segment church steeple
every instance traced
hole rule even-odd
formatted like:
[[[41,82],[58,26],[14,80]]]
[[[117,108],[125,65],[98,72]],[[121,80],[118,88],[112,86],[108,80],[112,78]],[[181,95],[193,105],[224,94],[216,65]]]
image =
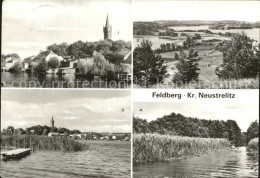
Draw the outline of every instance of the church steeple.
[[[109,23],[109,18],[107,14],[106,22],[105,26],[103,28],[104,36],[104,40],[111,40],[112,29],[112,25],[111,27]]]
[[[51,123],[51,127],[54,127],[54,120],[52,115]]]

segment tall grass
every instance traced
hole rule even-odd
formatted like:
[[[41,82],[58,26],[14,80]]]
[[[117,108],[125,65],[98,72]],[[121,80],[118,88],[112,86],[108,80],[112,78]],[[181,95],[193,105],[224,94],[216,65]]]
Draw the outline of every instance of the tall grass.
[[[1,146],[2,147],[6,146],[10,147],[25,148],[31,148],[35,150],[44,150],[63,151],[65,152],[82,151],[91,149],[91,145],[80,143],[69,138],[59,138],[42,136],[30,135],[8,135],[10,136],[3,135],[0,140]]]
[[[226,139],[210,138],[200,138],[190,137],[172,136],[168,135],[150,134],[135,134],[133,138],[133,160],[134,164],[147,163],[156,162],[170,159],[175,158],[179,158],[185,156],[197,155],[198,154],[205,153],[211,150],[220,149],[230,146],[230,142]]]
[[[251,139],[248,144],[247,146],[247,150],[250,152],[258,152],[259,150],[259,138],[253,138],[255,139]]]

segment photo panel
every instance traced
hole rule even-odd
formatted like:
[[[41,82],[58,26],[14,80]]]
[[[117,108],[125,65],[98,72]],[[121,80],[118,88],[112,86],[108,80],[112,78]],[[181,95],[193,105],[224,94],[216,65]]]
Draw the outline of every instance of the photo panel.
[[[65,0],[48,0],[43,2],[34,0],[9,0],[3,1],[2,12],[2,22],[1,83],[2,87],[37,88],[131,88],[132,69],[132,37],[131,0],[126,0],[122,1],[118,0],[79,0],[75,1]]]
[[[5,178],[13,178],[16,174],[20,177],[32,177],[36,178],[49,177],[68,177],[72,178],[85,177],[131,177],[131,92],[122,90],[90,90],[86,91],[82,90],[50,90],[2,89],[1,106],[1,176]]]
[[[259,142],[258,138],[259,132],[259,121],[258,98],[248,101],[213,101],[207,102],[203,101],[191,102],[135,102],[133,105],[133,166],[133,178],[150,177],[258,177],[258,156]]]
[[[259,89],[259,63],[260,19],[259,17],[260,5],[259,1],[178,1],[172,0],[168,1],[152,0],[134,0],[133,5],[133,64],[134,88],[152,88],[187,89]]]

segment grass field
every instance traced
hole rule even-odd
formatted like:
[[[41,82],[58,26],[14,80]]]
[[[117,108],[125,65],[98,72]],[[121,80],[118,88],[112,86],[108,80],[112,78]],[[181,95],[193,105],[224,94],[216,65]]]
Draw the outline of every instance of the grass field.
[[[189,156],[198,156],[213,150],[226,148],[230,146],[230,142],[228,140],[221,138],[202,138],[190,137],[172,136],[168,135],[150,134],[135,134],[133,138],[133,160],[134,164],[147,163],[162,161],[168,160],[170,159],[181,158]]]

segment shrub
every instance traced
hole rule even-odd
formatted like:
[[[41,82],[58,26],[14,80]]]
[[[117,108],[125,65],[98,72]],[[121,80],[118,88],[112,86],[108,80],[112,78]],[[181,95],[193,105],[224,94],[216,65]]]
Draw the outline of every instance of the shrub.
[[[49,61],[48,62],[48,67],[51,69],[56,69],[60,66],[60,62],[58,58],[56,57],[51,57]]]
[[[15,62],[13,66],[8,70],[11,72],[18,72],[22,71],[23,67],[22,63],[20,62]]]
[[[258,152],[259,150],[259,138],[253,138],[255,139],[251,139],[248,144],[247,146],[247,150],[250,152]]]

